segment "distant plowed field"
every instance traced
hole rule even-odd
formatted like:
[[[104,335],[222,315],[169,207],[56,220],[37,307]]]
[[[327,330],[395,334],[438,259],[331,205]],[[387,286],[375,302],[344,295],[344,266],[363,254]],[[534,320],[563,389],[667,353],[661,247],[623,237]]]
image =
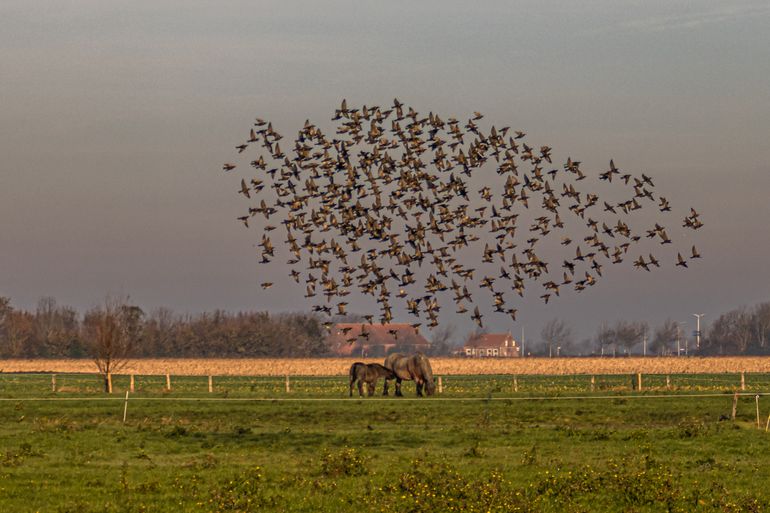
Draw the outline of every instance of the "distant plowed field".
[[[434,375],[506,374],[535,375],[597,374],[624,374],[631,373],[660,374],[762,372],[770,372],[770,357],[717,357],[711,358],[659,357],[653,358],[559,358],[489,359],[431,358]],[[326,376],[346,374],[352,362],[360,360],[352,358],[303,359],[143,359],[133,360],[121,373],[128,374],[159,375],[168,373],[175,375],[206,375],[281,376],[285,375]],[[88,373],[96,371],[96,367],[91,360],[0,360],[0,373],[26,372]],[[378,359],[363,359],[368,362],[382,362]]]

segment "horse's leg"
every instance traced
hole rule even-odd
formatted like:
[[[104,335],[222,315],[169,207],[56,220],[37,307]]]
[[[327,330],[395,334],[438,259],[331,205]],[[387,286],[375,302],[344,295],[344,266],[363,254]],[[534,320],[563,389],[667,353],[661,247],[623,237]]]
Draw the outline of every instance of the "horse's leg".
[[[359,393],[359,396],[362,397],[364,396],[363,389],[363,380],[361,379],[359,379],[357,384]]]
[[[395,395],[398,397],[403,397],[401,390],[401,385],[402,381],[400,377],[399,379],[397,376],[396,381],[395,389],[396,389]]]
[[[376,381],[372,382],[367,383],[368,391],[368,396],[370,397],[374,395],[376,385]]]
[[[387,396],[389,395],[388,392],[389,380],[387,379],[385,379],[383,390],[383,396]]]
[[[349,397],[352,397],[353,393],[354,384],[355,382],[355,378],[353,378],[350,380],[349,387]]]
[[[417,395],[418,397],[422,397],[423,396],[422,392],[423,384],[421,380],[415,380],[416,386]]]

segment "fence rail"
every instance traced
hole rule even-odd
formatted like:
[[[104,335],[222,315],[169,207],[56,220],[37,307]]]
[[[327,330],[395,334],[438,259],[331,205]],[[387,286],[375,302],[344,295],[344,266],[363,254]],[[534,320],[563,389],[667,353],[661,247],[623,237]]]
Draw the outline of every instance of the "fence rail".
[[[340,376],[285,376],[279,379],[274,376],[202,376],[142,375],[128,374],[111,376],[89,373],[0,373],[0,404],[32,402],[58,402],[71,404],[123,402],[122,419],[126,422],[130,402],[228,403],[291,402],[321,402],[350,401],[347,379]],[[584,401],[605,400],[622,401],[686,399],[691,400],[714,398],[732,399],[731,419],[735,420],[740,398],[753,398],[757,429],[761,429],[760,397],[770,396],[770,373],[742,373],[735,374],[664,374],[600,375],[596,374],[564,375],[459,375],[437,376],[437,396],[430,401],[448,402],[505,401],[512,403],[524,401]],[[425,401],[413,396],[398,401]],[[763,426],[766,432],[770,427],[770,414]],[[372,396],[365,401],[390,400]],[[113,392],[106,394],[105,383]]]
[[[55,396],[87,396],[108,393],[126,393],[147,397],[204,394],[221,396],[274,398],[287,396],[304,397],[322,397],[348,395],[347,376],[237,376],[152,374],[154,375],[120,374],[105,376],[95,373],[0,373],[0,398],[18,398],[36,396],[45,393]],[[759,392],[770,389],[770,373],[752,373],[742,372],[713,374],[628,374],[516,375],[504,374],[444,375],[436,377],[438,395],[450,397],[487,397],[493,395],[517,396],[538,394],[559,395],[593,393],[716,392]]]

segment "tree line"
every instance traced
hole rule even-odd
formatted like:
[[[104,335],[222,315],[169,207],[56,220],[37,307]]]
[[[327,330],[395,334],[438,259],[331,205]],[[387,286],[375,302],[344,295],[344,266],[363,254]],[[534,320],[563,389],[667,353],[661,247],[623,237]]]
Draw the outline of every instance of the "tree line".
[[[131,357],[316,357],[329,355],[323,319],[312,313],[229,312],[221,310],[196,314],[178,314],[165,307],[146,312],[126,299],[110,300],[81,314],[73,308],[59,304],[51,296],[40,299],[34,312],[15,308],[9,298],[0,296],[0,358],[99,358],[99,350],[108,350],[118,355],[123,351]],[[770,301],[750,307],[741,307],[721,314],[702,328],[700,348],[696,348],[695,338],[683,324],[670,319],[653,328],[641,321],[618,321],[613,324],[602,323],[592,337],[578,341],[567,323],[558,319],[550,320],[542,329],[539,340],[526,346],[524,354],[543,356],[648,354],[656,355],[696,354],[705,355],[755,355],[770,354]],[[451,354],[462,341],[454,340],[454,327],[442,326],[430,334],[431,355]]]
[[[109,299],[81,315],[73,308],[58,304],[54,298],[47,297],[40,299],[34,312],[13,308],[9,298],[0,296],[0,358],[63,358],[98,357],[100,351],[124,352],[132,357],[308,357],[326,355],[325,330],[321,322],[315,315],[304,313],[227,312],[222,310],[191,315],[178,314],[167,308],[159,308],[148,313],[126,300]]]
[[[541,329],[540,338],[528,353],[540,356],[587,355],[618,356],[632,354],[643,354],[664,356],[682,354],[707,356],[728,355],[770,355],[770,301],[750,307],[742,306],[717,316],[708,326],[702,325],[699,346],[696,333],[687,329],[688,323],[668,319],[652,329],[647,322],[621,320],[614,323],[602,323],[592,337],[577,341],[573,331],[564,320],[552,319]]]

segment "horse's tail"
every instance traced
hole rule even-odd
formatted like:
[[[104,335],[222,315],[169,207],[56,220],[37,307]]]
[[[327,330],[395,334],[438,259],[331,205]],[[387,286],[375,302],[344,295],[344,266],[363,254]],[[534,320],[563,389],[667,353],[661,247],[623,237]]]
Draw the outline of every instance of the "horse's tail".
[[[435,385],[431,366],[429,361],[427,357],[422,354],[417,354],[418,363],[418,367],[425,384],[424,384],[427,395],[433,395],[435,389]]]
[[[351,365],[349,372],[349,379],[352,383],[356,378],[357,380],[357,374],[358,374],[357,370],[360,365],[364,365],[360,362],[356,362]]]

